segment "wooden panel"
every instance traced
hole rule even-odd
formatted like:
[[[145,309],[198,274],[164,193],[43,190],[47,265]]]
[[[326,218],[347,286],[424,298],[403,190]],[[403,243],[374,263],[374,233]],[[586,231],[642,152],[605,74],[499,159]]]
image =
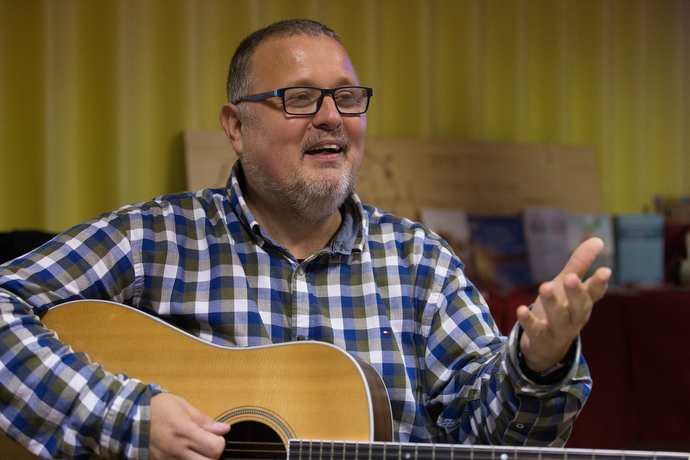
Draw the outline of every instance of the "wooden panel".
[[[514,214],[529,206],[559,206],[572,213],[600,212],[600,200],[594,153],[590,148],[572,146],[482,143],[401,139],[368,139],[364,164],[356,190],[365,204],[371,204],[399,215],[416,219],[421,207],[447,208],[456,207],[475,214]]]
[[[525,206],[559,206],[572,213],[594,213],[600,211],[600,198],[594,153],[591,148],[572,146],[484,143],[474,143],[455,141],[435,141],[420,139],[382,139],[368,138],[364,165],[356,189],[363,202],[396,214],[418,220],[418,210],[423,207],[459,207],[470,213],[497,214],[511,214],[520,212]],[[223,131],[186,131],[185,138],[188,189],[194,191],[204,188],[224,186],[236,157]]]
[[[228,139],[222,130],[186,130],[184,134],[184,140],[186,171],[187,190],[195,192],[205,188],[211,188],[224,187],[230,175],[232,166],[237,159],[236,155]]]

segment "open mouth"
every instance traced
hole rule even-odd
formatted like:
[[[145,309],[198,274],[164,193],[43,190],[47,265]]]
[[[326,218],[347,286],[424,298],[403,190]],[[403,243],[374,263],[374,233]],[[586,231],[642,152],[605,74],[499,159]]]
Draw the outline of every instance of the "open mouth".
[[[322,145],[315,148],[306,150],[304,154],[311,155],[324,155],[342,153],[342,147],[338,145],[334,144],[325,144],[327,145]]]

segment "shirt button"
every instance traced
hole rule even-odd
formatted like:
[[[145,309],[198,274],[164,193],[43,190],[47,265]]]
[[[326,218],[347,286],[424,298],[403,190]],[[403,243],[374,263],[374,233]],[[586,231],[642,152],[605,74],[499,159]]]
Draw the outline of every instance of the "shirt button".
[[[304,274],[304,269],[301,267],[300,266],[297,270],[297,274],[300,276],[303,276]]]
[[[519,423],[521,424],[516,424],[516,428],[521,429],[525,428],[524,427],[524,424],[523,424]]]

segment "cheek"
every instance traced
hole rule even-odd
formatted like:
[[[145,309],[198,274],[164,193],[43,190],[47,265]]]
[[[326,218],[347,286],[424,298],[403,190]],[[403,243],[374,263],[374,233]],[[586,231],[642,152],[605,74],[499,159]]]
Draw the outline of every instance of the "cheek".
[[[367,119],[365,114],[363,116],[346,120],[350,123],[346,126],[348,126],[348,130],[353,138],[355,137],[363,139],[366,135],[367,123]]]
[[[280,128],[256,130],[252,136],[251,149],[253,162],[268,176],[277,182],[281,182],[291,175],[300,161],[301,154],[300,151],[301,140],[301,136],[297,136],[284,126]]]
[[[256,161],[260,161],[264,163],[278,161],[283,161],[289,156],[287,153],[296,143],[298,147],[300,138],[295,134],[296,130],[291,128],[290,124],[275,122],[274,123],[258,121],[247,127],[245,138],[245,150],[249,150]]]
[[[261,142],[264,147],[269,149],[277,156],[282,153],[281,157],[288,156],[296,156],[299,160],[300,151],[307,129],[309,119],[303,118],[285,119],[281,118],[272,123],[266,123],[262,124],[261,129],[257,130],[258,142]]]
[[[366,119],[364,116],[362,119],[352,120],[353,122],[348,127],[348,135],[351,143],[352,149],[356,151],[360,156],[363,156],[365,143],[366,131]]]

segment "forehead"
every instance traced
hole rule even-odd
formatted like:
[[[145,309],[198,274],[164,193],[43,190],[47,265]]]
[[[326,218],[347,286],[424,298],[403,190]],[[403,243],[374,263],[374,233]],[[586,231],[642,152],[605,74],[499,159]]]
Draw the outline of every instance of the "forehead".
[[[301,85],[309,86],[328,87],[358,84],[357,77],[349,57],[342,45],[330,37],[314,37],[302,35],[285,38],[273,39],[261,44],[256,50],[252,58],[253,88],[256,92],[269,91],[281,87]]]

